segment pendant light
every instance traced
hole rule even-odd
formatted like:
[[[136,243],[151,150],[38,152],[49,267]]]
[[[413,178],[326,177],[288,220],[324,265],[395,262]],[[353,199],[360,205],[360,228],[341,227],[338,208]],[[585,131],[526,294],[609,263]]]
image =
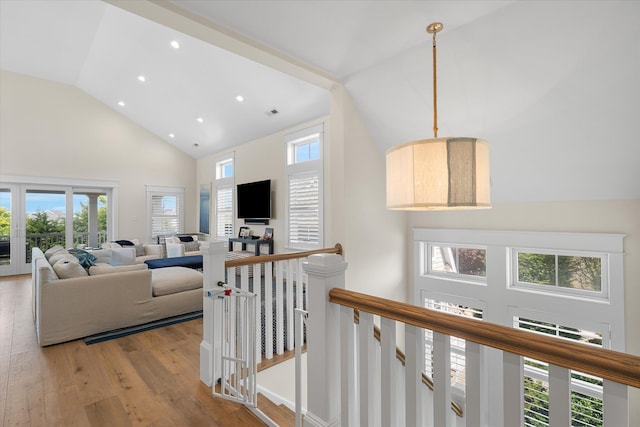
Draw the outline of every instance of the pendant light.
[[[425,31],[433,36],[433,78],[434,138],[414,141],[396,146],[386,152],[386,189],[388,209],[411,210],[474,209],[490,208],[489,157],[489,147],[487,142],[476,138],[462,137],[450,137],[438,138],[437,115],[436,34],[443,29],[443,23],[436,22],[429,25]]]

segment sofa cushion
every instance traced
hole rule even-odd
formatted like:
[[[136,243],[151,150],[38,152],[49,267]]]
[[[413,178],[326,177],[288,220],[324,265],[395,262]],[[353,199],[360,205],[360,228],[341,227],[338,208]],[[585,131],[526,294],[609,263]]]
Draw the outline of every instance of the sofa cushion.
[[[112,250],[110,249],[96,249],[98,250],[94,250],[90,253],[96,257],[95,264],[96,265],[103,263],[110,264],[111,262]]]
[[[46,259],[49,260],[51,256],[60,251],[65,251],[67,250],[63,247],[59,245],[55,245],[47,250],[46,251],[44,254]]]
[[[182,242],[193,242],[194,240],[195,239],[191,236],[179,236],[179,240]]]
[[[191,241],[189,242],[185,242],[183,243],[185,252],[191,252],[200,250],[199,243],[200,242],[195,241]]]
[[[83,277],[88,275],[87,271],[77,262],[60,261],[53,266],[53,268],[57,275],[60,279],[65,279],[77,277]]]
[[[134,247],[136,251],[136,257],[145,255],[145,250],[143,245],[141,244],[135,244]]]
[[[79,260],[73,255],[69,253],[63,253],[59,252],[52,256],[50,260],[50,264],[53,265],[62,262],[79,263]]]
[[[135,248],[131,247],[124,248],[112,248],[111,264],[114,266],[131,265],[135,264]]]
[[[203,284],[203,274],[193,269],[182,267],[168,267],[164,268],[152,269],[152,292],[153,296],[158,296],[167,295],[184,291],[201,288]]]
[[[89,275],[93,276],[96,275],[108,274],[117,273],[125,271],[147,270],[147,264],[136,264],[134,265],[116,266],[112,266],[108,265],[94,266],[90,267],[89,271]]]
[[[135,245],[132,241],[128,240],[116,240],[115,243],[116,243],[123,247],[128,246],[133,246]]]
[[[55,265],[56,263],[62,259],[69,258],[66,256],[70,255],[73,257],[68,251],[63,249],[55,252],[48,259],[48,260],[51,265]]]

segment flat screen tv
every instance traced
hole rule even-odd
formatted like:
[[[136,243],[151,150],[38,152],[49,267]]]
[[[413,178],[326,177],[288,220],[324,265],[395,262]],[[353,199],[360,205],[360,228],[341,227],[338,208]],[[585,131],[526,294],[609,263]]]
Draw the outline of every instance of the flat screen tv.
[[[245,219],[271,219],[271,180],[258,181],[237,185],[237,208],[238,218]]]

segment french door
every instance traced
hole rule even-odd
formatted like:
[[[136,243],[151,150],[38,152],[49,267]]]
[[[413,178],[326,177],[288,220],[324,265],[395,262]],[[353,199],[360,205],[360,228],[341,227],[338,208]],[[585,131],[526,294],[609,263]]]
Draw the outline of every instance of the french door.
[[[52,247],[58,245],[68,248],[73,247],[97,247],[106,240],[113,221],[110,221],[112,209],[110,201],[112,197],[112,189],[62,185],[0,183],[0,276],[20,274],[27,274],[31,272],[31,249],[38,246],[43,252]]]

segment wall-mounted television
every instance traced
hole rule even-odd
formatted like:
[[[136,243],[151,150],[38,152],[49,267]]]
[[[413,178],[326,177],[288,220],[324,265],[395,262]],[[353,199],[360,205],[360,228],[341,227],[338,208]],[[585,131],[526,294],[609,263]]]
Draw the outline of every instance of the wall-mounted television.
[[[237,218],[244,219],[246,223],[250,220],[265,220],[271,218],[271,180],[258,181],[237,185]]]

